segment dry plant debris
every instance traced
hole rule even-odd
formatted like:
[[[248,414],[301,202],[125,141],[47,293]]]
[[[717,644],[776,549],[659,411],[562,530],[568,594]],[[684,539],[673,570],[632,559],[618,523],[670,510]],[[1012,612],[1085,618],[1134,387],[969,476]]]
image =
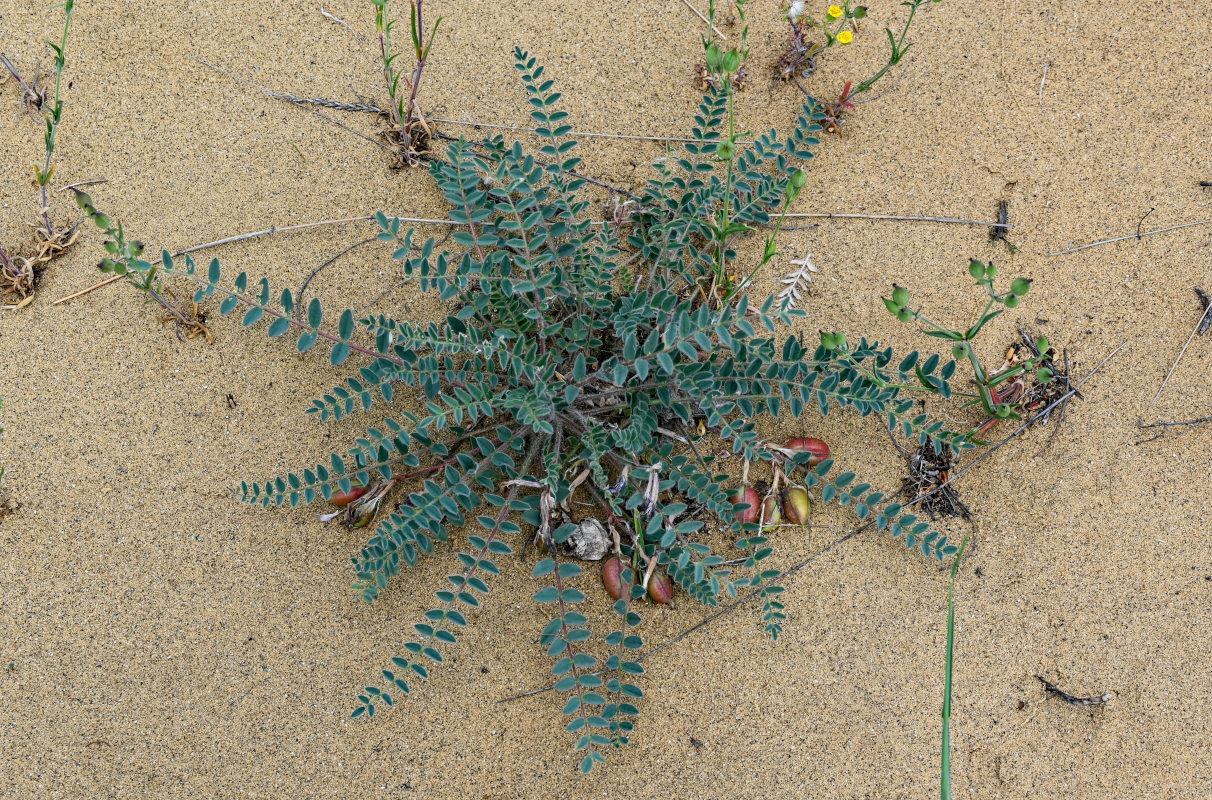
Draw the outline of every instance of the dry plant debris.
[[[931,438],[924,442],[910,455],[903,453],[910,473],[903,479],[902,494],[909,499],[921,497],[920,508],[929,514],[931,518],[948,517],[971,518],[970,510],[949,483],[949,476],[955,462],[953,451],[947,447],[937,447]]]
[[[80,235],[76,225],[64,229],[53,223],[49,231],[41,224],[34,224],[34,240],[30,250],[12,254],[0,247],[0,310],[15,310],[25,306],[31,301],[44,269],[49,263],[75,243]]]
[[[200,304],[192,299],[178,300],[171,289],[164,289],[163,296],[166,301],[161,306],[165,313],[157,319],[162,323],[173,323],[176,335],[179,341],[184,342],[201,336],[210,344],[214,344],[215,338],[206,325],[208,314],[200,308]]]
[[[806,254],[800,259],[793,259],[790,263],[794,269],[779,280],[783,287],[777,294],[777,299],[783,302],[789,308],[798,307],[803,295],[814,282],[813,274],[820,272],[819,268],[815,265],[811,254]]]
[[[19,106],[21,113],[28,112],[34,114],[42,111],[50,99],[52,89],[49,79],[53,73],[48,71],[44,73],[40,68],[40,64],[35,66],[34,76],[31,81],[26,81],[12,62],[5,55],[0,55],[0,62],[17,82],[20,88]],[[8,80],[5,75],[0,83]]]
[[[1093,706],[1106,704],[1115,698],[1110,692],[1098,696],[1084,697],[1075,696],[1062,690],[1041,676],[1036,677],[1043,685],[1046,692],[1057,697],[1065,703],[1076,706]]]

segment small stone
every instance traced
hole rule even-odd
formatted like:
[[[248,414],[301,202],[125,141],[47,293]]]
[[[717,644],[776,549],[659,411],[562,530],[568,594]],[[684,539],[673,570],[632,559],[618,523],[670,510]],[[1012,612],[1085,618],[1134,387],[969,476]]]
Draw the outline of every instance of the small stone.
[[[579,523],[577,530],[571,535],[565,544],[565,548],[570,555],[581,560],[594,561],[600,560],[610,551],[612,544],[611,538],[605,526],[598,519],[588,518]]]

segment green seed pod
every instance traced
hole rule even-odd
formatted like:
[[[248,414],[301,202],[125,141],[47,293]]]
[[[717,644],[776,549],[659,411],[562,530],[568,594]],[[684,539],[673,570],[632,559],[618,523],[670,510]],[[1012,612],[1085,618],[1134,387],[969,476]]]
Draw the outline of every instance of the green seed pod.
[[[986,276],[991,279],[996,277],[997,272],[997,268],[991,261],[986,267],[985,272]]]
[[[790,181],[792,186],[797,190],[803,188],[806,182],[806,174],[803,170],[797,169],[791,173]]]
[[[899,320],[906,323],[912,321],[913,317],[912,313],[906,309],[901,309],[898,314]]]
[[[811,515],[811,503],[806,490],[800,487],[794,487],[783,492],[781,497],[784,515],[789,522],[803,527],[810,523]]]
[[[883,302],[890,313],[894,315],[899,315],[903,308],[903,306],[899,305],[892,299],[886,298],[882,298]]]
[[[729,141],[722,141],[717,146],[716,153],[721,160],[730,160],[734,154],[735,148],[734,144]]]
[[[1045,354],[1050,348],[1050,342],[1046,338],[1041,336],[1036,343],[1037,348],[1041,354]]]
[[[1031,279],[1025,278],[1017,278],[1012,282],[1011,289],[1012,293],[1016,296],[1023,296],[1027,294],[1031,286]]]
[[[909,304],[910,296],[908,290],[903,287],[894,284],[894,290],[892,294],[893,301],[899,306],[903,307]]]
[[[969,354],[969,346],[965,343],[954,345],[952,352],[953,357],[956,361],[967,359]]]
[[[1012,295],[1005,299],[1004,303],[1006,307],[1012,309],[1018,306],[1019,300],[1018,296]]]
[[[722,61],[722,70],[727,73],[731,74],[736,72],[740,65],[740,53],[734,49],[724,55]]]
[[[969,273],[975,279],[979,280],[985,276],[985,266],[983,263],[976,260],[970,260]]]

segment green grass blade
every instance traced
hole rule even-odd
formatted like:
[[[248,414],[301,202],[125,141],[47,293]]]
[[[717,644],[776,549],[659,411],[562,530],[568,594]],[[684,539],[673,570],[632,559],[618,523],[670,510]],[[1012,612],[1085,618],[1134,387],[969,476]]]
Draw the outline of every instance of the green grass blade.
[[[942,742],[940,796],[943,800],[951,800],[950,726],[954,640],[954,587],[956,577],[969,537],[965,535],[952,566],[949,591],[944,699],[942,710]]]

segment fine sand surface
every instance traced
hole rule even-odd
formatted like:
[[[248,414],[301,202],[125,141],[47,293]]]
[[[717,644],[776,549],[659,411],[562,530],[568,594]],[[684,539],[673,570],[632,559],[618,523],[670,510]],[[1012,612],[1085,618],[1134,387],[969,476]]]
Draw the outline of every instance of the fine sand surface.
[[[544,684],[552,665],[537,643],[545,615],[531,600],[530,564],[506,557],[494,592],[447,662],[390,713],[351,721],[355,694],[387,665],[455,562],[449,548],[402,576],[371,606],[348,590],[363,533],[317,522],[318,508],[266,512],[234,503],[228,487],[327,457],[381,415],[322,425],[303,410],[344,373],[213,313],[215,344],[180,342],[136,292],[114,285],[60,306],[50,302],[96,282],[102,236],[89,227],[73,250],[50,266],[33,305],[0,315],[3,481],[22,508],[0,521],[0,663],[0,748],[0,798],[925,798],[937,793],[948,574],[878,532],[863,533],[820,558],[788,584],[789,626],[776,644],[763,637],[757,608],[732,614],[650,659],[633,743],[588,777],[581,776],[555,695],[495,701]],[[822,271],[802,330],[835,329],[929,352],[934,342],[889,318],[878,297],[896,280],[909,285],[932,316],[962,326],[982,305],[965,272],[968,257],[996,260],[1004,273],[1036,279],[1026,302],[988,326],[981,352],[996,364],[1019,324],[1067,349],[1079,376],[1127,342],[1070,406],[1063,428],[1030,430],[965,475],[958,488],[975,515],[980,543],[958,577],[953,739],[957,798],[1204,798],[1212,796],[1212,532],[1209,521],[1212,426],[1151,440],[1136,421],[1207,416],[1212,337],[1195,338],[1156,406],[1150,401],[1199,315],[1193,285],[1212,290],[1212,225],[1047,258],[1046,253],[1104,238],[1145,230],[1212,218],[1209,79],[1212,13],[1204,3],[949,0],[921,11],[907,78],[823,141],[795,210],[994,218],[999,199],[1009,199],[1015,254],[978,226],[840,220],[788,234],[754,294],[771,290],[787,258],[811,252]],[[93,200],[157,253],[273,226],[374,213],[444,216],[446,208],[424,169],[393,171],[376,145],[190,59],[192,55],[274,89],[307,97],[382,98],[369,2],[324,0],[332,22],[315,2],[81,0],[69,43],[56,187],[97,178]],[[679,0],[504,3],[429,0],[426,13],[445,15],[421,101],[432,116],[518,125],[528,117],[510,50],[520,44],[546,63],[581,131],[683,135],[699,98],[691,83],[703,26]],[[439,308],[401,280],[386,244],[358,248],[322,273],[308,289],[334,306],[424,319]],[[296,288],[314,267],[374,230],[363,222],[269,237],[213,250],[231,270]],[[17,89],[0,85],[0,242],[19,242],[36,210],[28,165],[42,152],[39,123],[17,115]],[[789,127],[800,92],[768,77],[786,30],[774,0],[753,0],[751,80],[738,105],[746,128]],[[902,465],[877,422],[842,413],[808,427],[831,441],[842,465],[885,489],[898,486]],[[884,25],[900,26],[905,8],[875,0],[856,44],[827,58],[808,88],[830,96],[885,57]],[[43,0],[0,0],[0,50],[28,69],[62,29]],[[582,138],[586,173],[629,187],[642,185],[662,143]],[[821,508],[811,533],[778,532],[777,563],[785,567],[823,547],[854,522],[842,509]],[[643,634],[653,646],[707,615],[682,595],[671,609],[648,609]],[[1114,693],[1113,702],[1090,712],[1045,696],[1036,673],[1077,694]],[[363,134],[374,135],[369,115],[324,112]],[[582,583],[601,616],[604,595],[589,575]],[[65,192],[54,195],[58,214],[79,217]]]

